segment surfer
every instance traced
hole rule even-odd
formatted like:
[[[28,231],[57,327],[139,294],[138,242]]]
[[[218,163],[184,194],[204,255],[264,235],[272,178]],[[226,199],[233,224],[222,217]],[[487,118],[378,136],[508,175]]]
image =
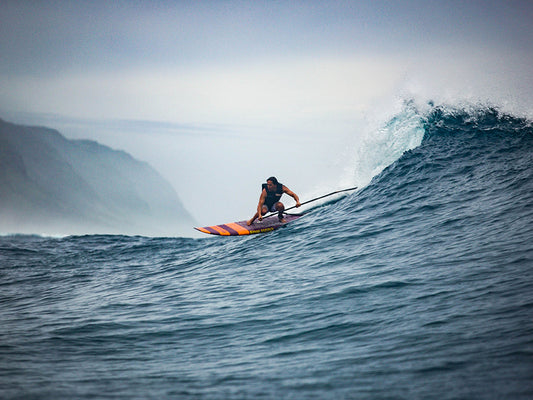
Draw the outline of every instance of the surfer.
[[[299,207],[301,204],[297,195],[284,185],[278,182],[278,180],[274,177],[267,178],[267,183],[262,185],[262,190],[257,208],[257,212],[255,214],[247,223],[247,225],[251,225],[257,218],[261,221],[267,212],[278,212],[278,217],[281,222],[285,222],[283,215],[285,208],[283,204],[279,201],[282,195],[285,193],[293,197],[296,202],[296,207]]]

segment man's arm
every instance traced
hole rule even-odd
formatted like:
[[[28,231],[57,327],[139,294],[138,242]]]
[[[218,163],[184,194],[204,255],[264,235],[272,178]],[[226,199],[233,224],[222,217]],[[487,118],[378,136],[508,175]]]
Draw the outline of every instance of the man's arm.
[[[293,192],[288,188],[285,186],[283,186],[283,192],[292,197],[296,202],[296,207],[298,207],[301,205],[300,202],[299,197]]]
[[[262,220],[262,206],[264,205],[267,195],[267,191],[264,189],[263,189],[260,196],[259,202],[257,208],[257,213],[259,220]]]
[[[263,189],[261,194],[260,197],[258,205],[256,214],[249,220],[247,221],[247,225],[251,225],[257,217],[260,220],[262,220],[262,212],[261,214],[263,204],[264,204],[267,194],[265,189]]]

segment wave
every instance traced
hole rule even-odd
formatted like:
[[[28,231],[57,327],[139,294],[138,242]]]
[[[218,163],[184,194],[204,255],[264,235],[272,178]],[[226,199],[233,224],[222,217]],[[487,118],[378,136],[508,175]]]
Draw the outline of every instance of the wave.
[[[406,151],[378,174],[363,189],[325,210],[314,213],[315,220],[324,235],[329,235],[328,243],[344,243],[359,240],[380,242],[386,251],[398,256],[406,255],[402,248],[413,248],[411,241],[418,244],[420,251],[409,251],[421,263],[426,251],[454,254],[453,250],[462,247],[474,258],[477,250],[482,258],[495,240],[502,240],[497,247],[504,251],[516,249],[527,251],[528,237],[533,237],[533,229],[530,223],[533,219],[533,129],[531,121],[504,113],[495,108],[478,107],[460,108],[432,105],[423,113],[410,102],[403,113],[388,123],[389,133],[394,133],[393,127],[406,127],[402,135],[397,135],[405,144],[409,137],[418,139],[422,128],[421,144]],[[383,159],[393,154],[389,151]]]
[[[381,185],[384,190],[387,183],[394,183],[396,188],[407,187],[416,181],[424,182],[439,176],[441,180],[448,177],[470,176],[475,165],[484,162],[489,163],[485,169],[495,168],[498,172],[506,160],[518,162],[518,169],[509,169],[510,173],[526,169],[532,156],[533,126],[529,120],[502,113],[495,108],[457,108],[442,106],[433,106],[429,111],[422,113],[415,107],[413,102],[408,102],[405,110],[399,115],[391,120],[382,130],[388,132],[389,139],[387,147],[393,151],[386,151],[380,160],[381,165],[386,164],[386,159],[392,159],[383,172],[373,176],[373,186]],[[383,148],[381,143],[377,143],[375,153],[380,153]],[[400,156],[395,157],[404,147],[405,149]]]

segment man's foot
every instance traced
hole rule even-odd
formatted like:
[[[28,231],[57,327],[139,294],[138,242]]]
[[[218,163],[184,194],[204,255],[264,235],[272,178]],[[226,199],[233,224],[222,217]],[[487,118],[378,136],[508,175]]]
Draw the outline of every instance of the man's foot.
[[[253,221],[253,219],[249,220],[248,219],[247,224],[248,226],[252,225]]]
[[[278,219],[280,223],[285,223],[286,221],[282,213],[279,213],[278,215]]]

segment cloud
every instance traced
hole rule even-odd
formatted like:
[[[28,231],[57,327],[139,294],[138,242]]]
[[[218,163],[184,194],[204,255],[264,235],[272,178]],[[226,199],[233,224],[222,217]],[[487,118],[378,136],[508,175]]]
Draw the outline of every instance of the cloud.
[[[244,1],[160,2],[110,2],[104,1],[76,2],[55,0],[40,2],[19,0],[3,2],[0,17],[0,51],[4,56],[0,71],[11,74],[50,75],[72,72],[119,70],[159,66],[174,67],[186,66],[193,67],[245,63],[260,59],[307,56],[328,58],[337,55],[383,55],[425,51],[435,46],[469,43],[474,48],[486,45],[500,49],[511,48],[517,51],[530,51],[533,13],[531,1],[512,1],[504,3],[475,0],[467,2],[389,1],[356,2],[348,1],[302,1],[252,2]]]
[[[383,59],[359,58],[319,59],[303,58],[221,67],[210,67],[195,69],[169,69],[131,70],[120,72],[74,74],[39,79],[26,77],[10,79],[0,92],[7,105],[16,105],[29,111],[37,111],[97,119],[142,119],[188,123],[230,123],[234,124],[287,123],[292,119],[315,118],[343,114],[349,114],[363,110],[368,101],[389,91],[401,72],[401,67],[397,62]]]

